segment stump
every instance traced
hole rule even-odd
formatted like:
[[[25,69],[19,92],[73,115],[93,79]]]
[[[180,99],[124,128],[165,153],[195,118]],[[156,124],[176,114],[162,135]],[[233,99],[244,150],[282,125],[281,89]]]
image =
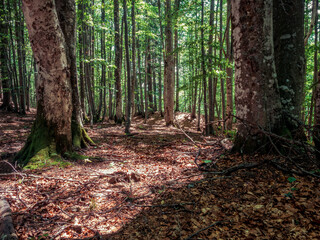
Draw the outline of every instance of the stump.
[[[8,203],[5,199],[0,199],[0,239],[3,240],[17,240],[18,238],[15,232],[15,230],[13,226],[12,217],[12,212]]]

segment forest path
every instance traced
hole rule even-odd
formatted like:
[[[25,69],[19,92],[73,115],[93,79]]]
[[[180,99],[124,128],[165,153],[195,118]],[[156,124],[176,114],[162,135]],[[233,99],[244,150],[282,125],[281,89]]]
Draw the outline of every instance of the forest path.
[[[174,127],[166,127],[163,119],[157,114],[153,114],[145,125],[140,117],[134,119],[132,126],[133,135],[128,137],[124,133],[124,127],[109,123],[98,123],[91,128],[87,128],[88,133],[97,145],[80,151],[79,153],[88,157],[88,159],[72,162],[71,166],[60,168],[52,166],[39,170],[27,170],[23,173],[32,174],[38,177],[27,177],[3,176],[0,182],[0,192],[9,202],[13,211],[13,219],[19,236],[23,239],[30,237],[48,236],[56,238],[77,238],[91,236],[96,233],[103,234],[109,234],[118,230],[127,222],[135,217],[144,207],[149,205],[167,189],[180,187],[191,180],[200,180],[203,176],[194,163],[198,148],[187,139],[183,132]],[[35,112],[26,116],[21,116],[14,114],[2,114],[0,119],[0,155],[3,160],[10,157],[22,147],[30,131]],[[195,141],[203,142],[203,137],[193,129],[195,124],[190,121],[187,114],[179,114],[178,118],[180,123]],[[215,149],[207,145],[204,149],[206,158],[221,155],[222,147]],[[0,167],[11,169],[9,165],[3,162]]]
[[[13,221],[20,239],[151,239],[309,239],[317,239],[320,235],[320,179],[285,174],[266,164],[254,169],[238,171],[228,176],[210,174],[199,171],[194,162],[198,149],[179,129],[172,127],[164,127],[164,121],[158,116],[154,114],[145,125],[142,118],[134,118],[132,129],[133,136],[125,136],[124,127],[108,123],[95,124],[92,128],[87,127],[88,133],[98,145],[79,151],[89,159],[76,162],[66,168],[50,167],[40,170],[28,170],[22,172],[30,175],[0,175],[0,194],[7,199],[13,211]],[[211,137],[204,137],[194,129],[195,122],[188,120],[188,114],[179,114],[177,118],[180,124],[202,149],[199,160],[217,160],[216,172],[244,162],[261,162],[275,157],[256,155],[249,156],[224,154],[219,139]],[[22,117],[14,114],[4,115],[0,116],[0,155],[4,160],[21,148],[30,130],[32,115]]]

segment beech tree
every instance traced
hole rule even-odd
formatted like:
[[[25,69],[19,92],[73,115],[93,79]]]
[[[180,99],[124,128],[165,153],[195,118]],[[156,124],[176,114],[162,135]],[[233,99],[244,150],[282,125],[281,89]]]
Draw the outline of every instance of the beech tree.
[[[166,125],[171,125],[173,124],[174,114],[174,61],[173,50],[172,17],[171,0],[166,0],[166,22],[165,33],[166,37],[165,42],[165,49],[166,51],[164,71],[165,72],[164,85],[164,113]]]
[[[289,137],[298,137],[304,134],[299,126],[302,119],[302,109],[304,97],[305,73],[305,58],[304,35],[304,1],[300,0],[288,0],[276,1],[273,1],[273,20],[275,59],[276,70],[282,107],[283,123],[284,128],[283,133]]]
[[[235,141],[235,149],[245,152],[252,152],[264,145],[266,140],[266,136],[260,132],[259,128],[272,132],[277,132],[280,127],[281,111],[280,97],[277,86],[276,71],[274,61],[273,34],[272,27],[272,15],[273,9],[272,0],[257,0],[253,1],[241,0],[232,0],[232,9],[233,41],[235,64],[235,96],[237,116],[240,120],[239,122],[237,135]]]
[[[23,149],[17,154],[16,158],[20,163],[25,164],[29,161],[29,159],[38,155],[43,156],[48,156],[56,152],[62,154],[72,150],[73,140],[75,146],[79,146],[86,141],[92,141],[86,134],[81,122],[80,105],[76,89],[75,48],[75,4],[74,0],[63,1],[45,0],[35,0],[31,1],[23,0],[23,11],[29,34],[31,44],[38,70],[37,93],[37,115],[31,132]],[[74,124],[76,127],[72,127],[72,120]]]
[[[116,98],[116,112],[115,121],[119,123],[121,123],[123,119],[122,106],[122,101],[121,96],[122,98],[121,77],[121,55],[120,37],[119,16],[119,2],[118,0],[114,0],[114,19],[115,39],[115,66],[115,70],[114,74],[115,78]]]

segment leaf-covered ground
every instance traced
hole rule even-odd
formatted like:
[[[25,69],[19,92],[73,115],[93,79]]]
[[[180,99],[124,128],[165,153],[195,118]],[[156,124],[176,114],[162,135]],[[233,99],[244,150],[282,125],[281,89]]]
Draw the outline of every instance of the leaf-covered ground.
[[[145,125],[142,119],[136,118],[132,127],[133,136],[128,137],[124,135],[124,128],[110,123],[100,123],[86,129],[97,145],[79,153],[89,157],[83,160],[72,161],[70,166],[63,168],[52,166],[39,170],[25,170],[20,174],[0,174],[0,194],[8,200],[13,211],[14,224],[20,239],[194,239],[317,239],[320,235],[320,192],[318,179],[284,174],[266,164],[258,168],[241,170],[226,176],[199,171],[194,162],[199,150],[179,129],[172,127],[166,128],[162,119],[156,113]],[[203,137],[195,128],[195,121],[190,121],[187,114],[178,114],[177,119],[187,133],[202,149],[197,163],[216,163],[212,171],[219,171],[244,162],[258,162],[272,157],[256,155],[250,156],[229,155],[222,146],[220,138]],[[23,117],[13,114],[0,113],[0,167],[3,172],[9,172],[11,167],[3,161],[12,157],[22,146],[29,132],[34,115],[30,114]]]

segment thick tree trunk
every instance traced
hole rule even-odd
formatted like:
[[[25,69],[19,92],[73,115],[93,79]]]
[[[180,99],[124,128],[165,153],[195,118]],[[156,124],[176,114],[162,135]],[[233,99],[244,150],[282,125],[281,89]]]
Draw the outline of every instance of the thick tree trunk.
[[[277,82],[274,61],[273,42],[272,19],[272,0],[232,0],[232,16],[235,62],[235,96],[237,116],[241,120],[239,121],[238,132],[235,141],[235,150],[246,152],[252,152],[263,147],[266,142],[266,137],[259,130],[260,127],[267,131],[274,132],[278,131],[281,117],[280,108],[280,99],[277,87]]]
[[[72,139],[71,122],[72,108],[70,76],[70,67],[68,66],[67,55],[65,49],[65,40],[61,29],[59,23],[54,0],[36,0],[31,2],[27,1],[23,1],[23,10],[26,22],[28,28],[30,41],[38,67],[37,97],[38,99],[36,120],[26,144],[16,157],[17,160],[23,164],[27,163],[29,159],[45,148],[48,156],[52,150],[62,154],[72,149]]]
[[[303,132],[298,123],[303,118],[301,113],[304,96],[305,70],[305,64],[304,31],[304,1],[300,0],[284,0],[280,1],[274,0],[273,10],[274,10],[273,20],[275,59],[276,68],[282,106],[283,112],[283,124],[285,124],[288,130],[285,134],[289,134],[290,137],[303,137]]]
[[[76,8],[74,0],[55,0],[60,26],[64,35],[65,43],[65,47],[67,56],[68,66],[70,69],[70,79],[72,91],[72,142],[74,147],[78,148],[85,147],[89,144],[93,144],[93,142],[88,136],[84,128],[83,123],[82,116],[82,112],[79,95],[78,84],[76,60]]]

